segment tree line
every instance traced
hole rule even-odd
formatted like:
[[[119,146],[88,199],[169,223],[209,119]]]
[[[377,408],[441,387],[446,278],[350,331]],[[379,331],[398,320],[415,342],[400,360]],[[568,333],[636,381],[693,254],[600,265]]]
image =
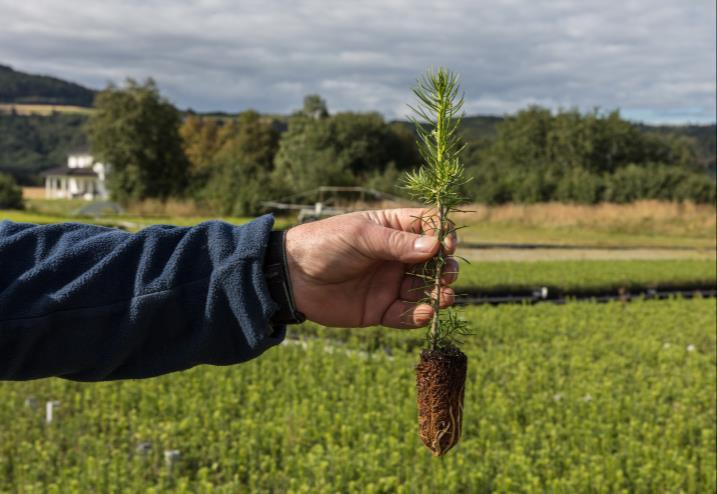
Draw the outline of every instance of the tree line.
[[[123,86],[110,86],[95,96],[95,111],[83,129],[96,159],[114,165],[108,182],[113,199],[126,203],[153,198],[164,200],[171,198],[192,199],[205,208],[222,214],[251,215],[261,212],[261,201],[277,199],[325,185],[361,185],[400,195],[399,181],[403,172],[420,164],[413,128],[405,122],[386,122],[379,113],[329,112],[325,102],[317,94],[305,97],[303,108],[284,118],[267,117],[249,109],[237,116],[204,116],[181,112],[162,96],[152,79],[142,83],[128,80]],[[551,111],[540,107],[531,107],[505,118],[466,118],[462,136],[467,146],[462,158],[472,179],[462,190],[469,201],[489,203],[558,201],[583,203],[626,202],[648,198],[715,203],[715,178],[706,172],[702,156],[698,160],[694,137],[672,132],[650,132],[622,118],[618,112]]]
[[[526,203],[553,201],[585,203],[610,202],[630,202],[640,199],[687,200],[703,203],[715,203],[715,179],[698,162],[693,139],[683,135],[644,132],[634,124],[623,119],[617,110],[604,115],[596,111],[583,114],[575,110],[555,112],[539,107],[531,107],[507,118],[497,126],[497,137],[490,142],[469,144],[466,160],[473,180],[468,186],[467,195],[478,202],[493,203],[516,202]]]
[[[250,215],[261,211],[261,202],[326,185],[366,185],[383,190],[392,190],[401,172],[415,165],[419,160],[412,132],[401,125],[387,123],[379,113],[340,113],[330,115],[324,101],[316,95],[306,97],[302,108],[282,122],[249,110],[234,118],[223,119],[190,115],[185,118],[159,92],[152,80],[142,84],[129,80],[124,87],[110,87],[98,94],[95,103],[96,110],[89,122],[88,135],[93,155],[99,160],[113,164],[109,187],[113,197],[123,203],[150,198],[163,200],[176,197],[192,199],[219,214]]]

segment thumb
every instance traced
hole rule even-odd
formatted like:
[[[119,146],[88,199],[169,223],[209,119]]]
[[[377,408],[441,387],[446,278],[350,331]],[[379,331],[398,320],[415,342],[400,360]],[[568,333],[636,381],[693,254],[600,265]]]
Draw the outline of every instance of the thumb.
[[[407,264],[414,264],[426,261],[435,255],[439,248],[439,240],[433,236],[426,236],[385,227],[378,225],[370,225],[361,237],[360,249],[364,255],[377,260],[392,261],[397,261]]]

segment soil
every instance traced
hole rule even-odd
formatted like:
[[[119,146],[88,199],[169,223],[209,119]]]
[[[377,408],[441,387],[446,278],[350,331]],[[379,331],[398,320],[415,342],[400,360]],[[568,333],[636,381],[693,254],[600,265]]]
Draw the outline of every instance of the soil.
[[[465,384],[467,367],[467,357],[456,347],[438,350],[423,350],[420,361],[416,367],[417,381],[419,421],[419,434],[425,446],[431,450],[434,456],[441,456],[448,452],[458,441],[461,435]]]

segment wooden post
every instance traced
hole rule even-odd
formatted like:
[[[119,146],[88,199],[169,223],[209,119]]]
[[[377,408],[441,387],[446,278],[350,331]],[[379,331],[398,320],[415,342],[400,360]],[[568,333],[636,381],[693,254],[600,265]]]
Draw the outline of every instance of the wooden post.
[[[54,418],[54,410],[60,406],[60,402],[55,400],[51,400],[53,401],[47,401],[46,404],[46,423],[52,423]]]

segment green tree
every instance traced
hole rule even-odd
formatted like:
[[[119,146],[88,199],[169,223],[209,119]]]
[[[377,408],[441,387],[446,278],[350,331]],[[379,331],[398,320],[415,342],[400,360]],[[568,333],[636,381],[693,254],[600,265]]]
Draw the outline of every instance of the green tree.
[[[329,117],[328,109],[325,101],[319,95],[313,94],[304,96],[302,113],[306,116],[318,119]]]
[[[275,158],[275,166],[272,181],[284,192],[310,190],[322,185],[350,185],[354,184],[354,179],[346,164],[339,159],[338,144],[330,118],[316,119],[300,112],[289,119],[287,130],[282,134],[277,154]]]
[[[604,185],[602,177],[592,173],[584,168],[575,166],[558,180],[554,195],[554,199],[562,202],[592,204],[597,203],[601,198],[603,193]]]
[[[369,180],[381,182],[380,175],[395,173],[387,168],[392,163],[397,170],[406,170],[417,164],[419,160],[413,134],[404,128],[386,123],[379,113],[357,113],[347,112],[320,118],[311,117],[305,110],[292,116],[289,120],[287,131],[282,135],[275,161],[273,180],[285,191],[307,191],[323,185],[347,185],[362,184]]]
[[[22,190],[17,185],[12,176],[4,173],[0,173],[0,209],[23,209]]]
[[[110,164],[112,169],[108,179],[112,197],[122,202],[152,198],[166,199],[183,193],[187,183],[188,161],[184,153],[179,132],[181,118],[177,109],[161,96],[155,83],[150,79],[141,85],[129,78],[124,87],[110,86],[98,94],[95,100],[96,111],[89,122],[88,131],[92,152],[97,159]]]
[[[693,175],[697,169],[697,158],[694,140],[689,136],[642,131],[639,126],[623,119],[617,110],[606,114],[596,110],[584,114],[576,110],[563,110],[554,114],[546,108],[531,107],[505,119],[499,126],[496,139],[488,146],[470,146],[466,154],[469,172],[477,179],[467,185],[469,197],[486,202],[531,202],[553,200],[593,203],[602,200],[625,202],[645,198],[652,198],[669,200],[690,198],[700,200],[710,197],[710,184]]]
[[[224,127],[224,135],[220,137],[224,144],[211,159],[210,171],[211,175],[203,194],[205,201],[214,209],[224,214],[233,215],[249,215],[258,213],[260,209],[260,202],[272,198],[271,174],[274,158],[278,148],[279,135],[271,120],[260,116],[257,112],[250,110],[241,114],[236,122]]]

